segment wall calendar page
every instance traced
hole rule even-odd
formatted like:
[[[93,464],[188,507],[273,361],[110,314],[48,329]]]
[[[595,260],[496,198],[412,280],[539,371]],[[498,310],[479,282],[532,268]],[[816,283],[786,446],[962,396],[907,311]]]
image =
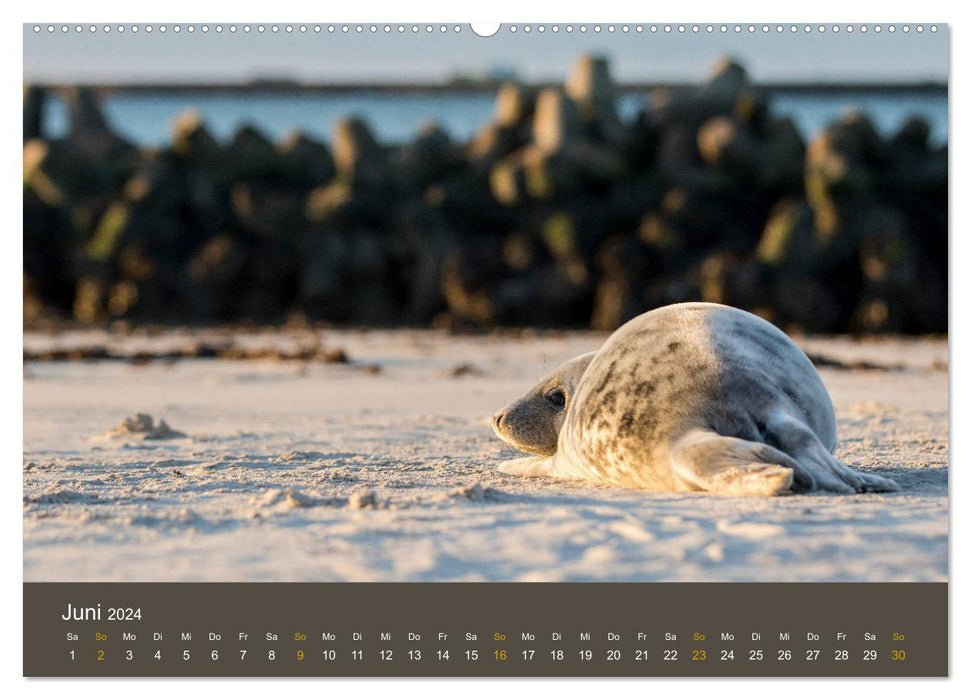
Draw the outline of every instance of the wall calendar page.
[[[26,677],[948,677],[949,544],[949,26],[945,23],[141,23],[23,23],[23,673]]]

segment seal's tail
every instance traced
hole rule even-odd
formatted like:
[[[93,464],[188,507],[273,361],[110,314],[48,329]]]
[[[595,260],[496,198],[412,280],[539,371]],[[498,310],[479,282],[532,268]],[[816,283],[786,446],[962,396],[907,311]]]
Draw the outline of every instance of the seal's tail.
[[[811,485],[805,490],[821,490],[840,493],[889,492],[899,491],[900,487],[892,480],[874,474],[859,472],[841,463],[823,444],[812,430],[800,420],[780,411],[771,417],[766,426],[766,439],[772,444],[795,460],[801,472],[808,475]]]

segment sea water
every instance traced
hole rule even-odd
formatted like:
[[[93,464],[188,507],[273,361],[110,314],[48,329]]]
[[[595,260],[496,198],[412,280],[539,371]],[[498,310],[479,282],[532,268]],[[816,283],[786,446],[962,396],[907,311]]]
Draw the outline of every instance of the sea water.
[[[190,109],[199,113],[213,135],[224,143],[244,124],[254,127],[275,140],[295,130],[326,141],[337,119],[353,115],[364,119],[382,143],[400,143],[412,140],[426,123],[435,122],[457,140],[466,141],[492,118],[495,96],[479,92],[418,93],[371,92],[301,93],[227,93],[194,91],[108,93],[101,102],[110,125],[121,135],[140,146],[164,146],[170,141],[173,121],[179,114]],[[931,141],[939,145],[947,142],[948,128],[947,94],[943,92],[884,92],[844,90],[811,92],[779,90],[769,94],[773,114],[791,117],[807,140],[848,111],[858,110],[868,115],[882,135],[892,135],[911,116],[923,117],[931,126]],[[54,97],[44,117],[45,134],[52,139],[63,135],[67,128],[67,113],[63,103]],[[618,101],[618,112],[623,120],[630,120],[651,100],[647,92],[624,94]]]

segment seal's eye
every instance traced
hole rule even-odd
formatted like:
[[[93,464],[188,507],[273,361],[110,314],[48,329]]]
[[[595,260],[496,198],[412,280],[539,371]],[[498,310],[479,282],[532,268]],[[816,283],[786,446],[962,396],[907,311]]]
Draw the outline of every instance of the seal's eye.
[[[564,392],[559,389],[555,389],[546,394],[547,400],[554,406],[558,408],[564,407],[566,402],[566,397]]]

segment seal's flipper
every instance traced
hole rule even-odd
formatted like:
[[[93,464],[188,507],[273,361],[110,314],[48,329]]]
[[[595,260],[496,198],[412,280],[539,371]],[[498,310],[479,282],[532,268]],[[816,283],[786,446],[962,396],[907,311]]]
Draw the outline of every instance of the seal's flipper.
[[[695,488],[717,494],[739,496],[767,496],[776,495],[790,490],[800,467],[790,457],[767,445],[719,435],[713,432],[698,430],[681,437],[672,447],[670,453],[671,463],[676,475]]]
[[[498,470],[503,473],[520,476],[552,476],[553,462],[553,457],[527,457],[509,460],[500,463]]]
[[[839,462],[805,423],[780,411],[772,416],[766,423],[766,439],[792,457],[806,471],[811,473],[816,489],[840,493],[887,492],[899,491],[899,487],[894,481],[875,475],[855,471]]]

